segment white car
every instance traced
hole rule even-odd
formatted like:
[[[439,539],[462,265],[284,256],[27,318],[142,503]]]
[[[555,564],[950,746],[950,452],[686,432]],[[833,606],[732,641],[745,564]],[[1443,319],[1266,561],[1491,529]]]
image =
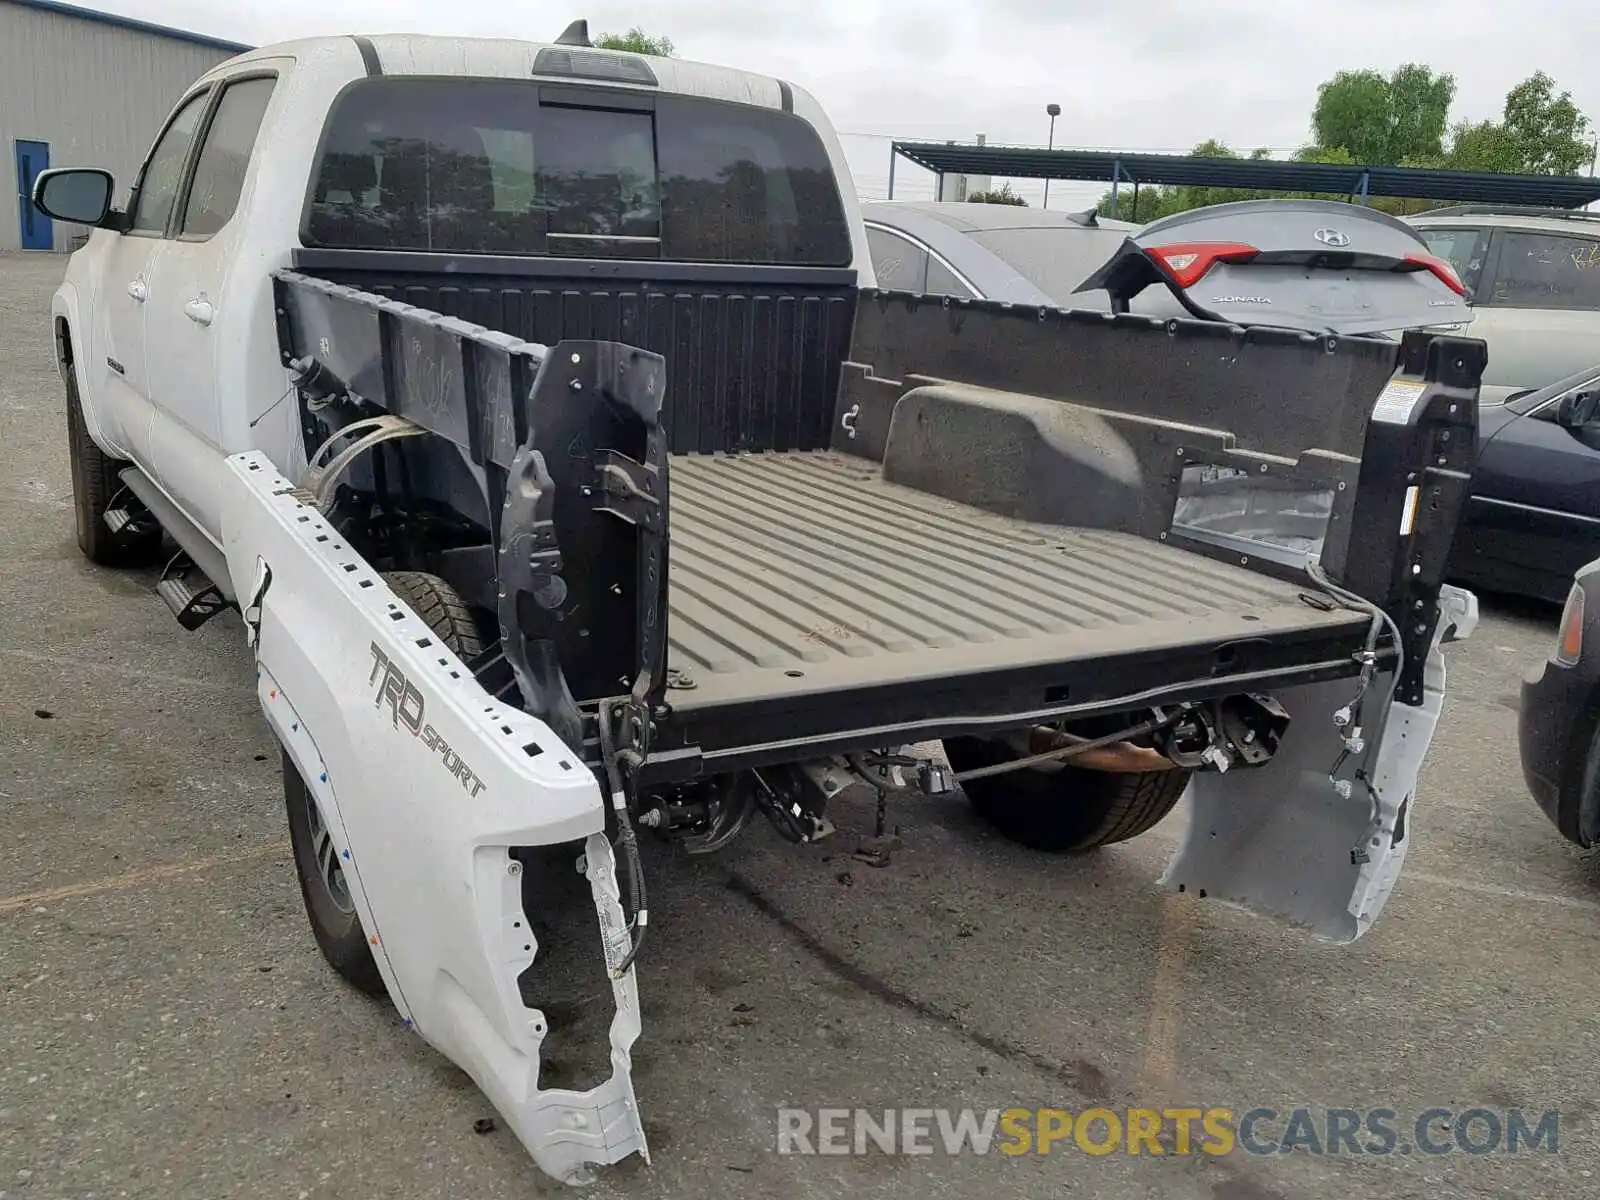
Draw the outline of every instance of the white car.
[[[1489,353],[1483,384],[1506,389],[1541,388],[1593,364],[1600,344],[1600,213],[1509,206],[1463,205],[1435,210],[1407,218],[1434,254],[1451,262],[1465,284],[1473,312],[1470,333],[1488,343]]]

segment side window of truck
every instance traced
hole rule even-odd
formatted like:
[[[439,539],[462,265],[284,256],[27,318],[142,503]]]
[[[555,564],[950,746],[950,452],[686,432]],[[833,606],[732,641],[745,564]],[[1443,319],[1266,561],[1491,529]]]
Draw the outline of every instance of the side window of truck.
[[[1503,234],[1491,304],[1506,307],[1582,310],[1600,309],[1600,241],[1590,238],[1540,232],[1507,230]]]
[[[182,178],[183,170],[210,93],[208,89],[193,96],[179,108],[157,140],[143,169],[132,200],[129,232],[160,236],[165,234]]]
[[[193,174],[178,235],[186,240],[205,240],[221,230],[235,212],[255,142],[277,79],[260,75],[226,85],[205,135]]]

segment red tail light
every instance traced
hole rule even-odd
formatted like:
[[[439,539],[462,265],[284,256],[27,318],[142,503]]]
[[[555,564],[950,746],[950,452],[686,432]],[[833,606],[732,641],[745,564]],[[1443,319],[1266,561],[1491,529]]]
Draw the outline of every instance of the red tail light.
[[[1183,288],[1188,289],[1199,281],[1219,262],[1237,263],[1250,261],[1260,253],[1257,248],[1246,243],[1200,242],[1196,243],[1178,243],[1147,248],[1146,253]]]
[[[1427,270],[1458,295],[1466,296],[1466,289],[1453,266],[1445,259],[1429,254],[1412,254],[1404,259],[1402,269]]]

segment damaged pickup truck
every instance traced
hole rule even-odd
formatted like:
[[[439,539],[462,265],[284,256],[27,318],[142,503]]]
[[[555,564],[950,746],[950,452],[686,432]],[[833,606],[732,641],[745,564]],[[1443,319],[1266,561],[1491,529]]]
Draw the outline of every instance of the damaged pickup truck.
[[[945,300],[875,291],[861,218],[835,134],[801,88],[730,70],[593,49],[579,24],[554,44],[412,37],[324,38],[262,48],[215,67],[180,100],[120,210],[105,172],[75,168],[41,175],[35,202],[57,218],[97,226],[53,301],[81,549],[101,565],[164,564],[157,590],[186,628],[236,607],[258,666],[260,705],[282,745],[290,836],[314,936],[329,962],[473,1076],[544,1170],[567,1181],[647,1148],[629,1066],[640,1023],[634,963],[650,921],[637,839],[647,831],[707,854],[759,817],[799,845],[829,833],[828,804],[847,788],[891,806],[961,790],[1004,835],[1047,852],[1081,850],[1135,837],[1190,795],[1191,826],[1163,881],[1348,942],[1377,920],[1409,846],[1415,786],[1443,699],[1440,640],[1469,632],[1476,608],[1440,580],[1473,465],[1480,342],[1410,334],[1402,341]],[[541,877],[559,868],[591,899],[595,978],[615,1004],[601,1035],[609,1077],[587,1091],[555,1086],[541,1059],[557,1010],[541,1008]]]

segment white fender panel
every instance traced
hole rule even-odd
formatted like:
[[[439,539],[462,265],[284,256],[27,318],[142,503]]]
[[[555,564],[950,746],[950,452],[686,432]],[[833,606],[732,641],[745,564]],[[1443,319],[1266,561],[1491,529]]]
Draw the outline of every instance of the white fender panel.
[[[259,451],[229,457],[221,485],[224,550],[259,660],[265,712],[305,775],[346,858],[357,909],[397,1005],[429,1042],[473,1076],[544,1170],[561,1179],[580,1180],[590,1166],[647,1151],[630,1079],[630,1049],[640,1027],[633,970],[611,980],[616,1010],[610,1032],[612,1076],[588,1092],[538,1089],[539,1048],[548,1029],[542,1012],[523,1003],[517,979],[535,960],[538,946],[522,906],[522,864],[510,855],[511,847],[582,842],[607,964],[617,966],[616,933],[625,929],[599,786],[593,772],[542,721],[490,698],[465,667]]]

